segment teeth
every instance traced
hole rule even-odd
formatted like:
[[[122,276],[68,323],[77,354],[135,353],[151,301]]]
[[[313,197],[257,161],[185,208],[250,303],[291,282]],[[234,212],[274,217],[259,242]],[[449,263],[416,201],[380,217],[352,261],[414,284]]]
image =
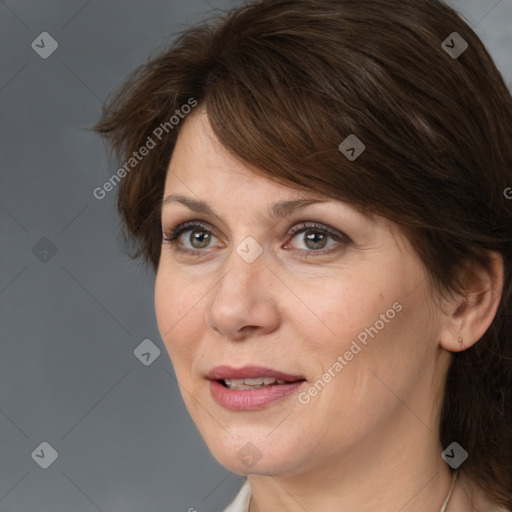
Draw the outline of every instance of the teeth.
[[[274,384],[286,384],[286,381],[273,378],[269,377],[262,377],[258,378],[232,379],[223,379],[223,381],[229,389],[236,390],[258,389],[262,388],[267,387]]]

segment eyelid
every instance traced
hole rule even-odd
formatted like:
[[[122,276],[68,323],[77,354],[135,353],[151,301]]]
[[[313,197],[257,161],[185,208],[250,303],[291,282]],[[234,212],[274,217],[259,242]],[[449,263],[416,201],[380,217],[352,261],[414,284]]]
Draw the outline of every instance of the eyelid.
[[[199,255],[208,253],[209,248],[203,249],[191,249],[179,247],[177,239],[186,231],[194,230],[194,228],[200,228],[210,232],[216,237],[216,228],[208,222],[200,220],[192,220],[179,223],[168,232],[164,230],[162,237],[165,242],[171,245],[171,249],[192,255]],[[287,239],[291,238],[300,233],[309,230],[324,232],[336,241],[338,246],[341,244],[345,246],[353,242],[350,237],[343,232],[329,226],[321,222],[308,220],[300,221],[294,223],[293,227],[288,229],[286,235]],[[335,245],[325,249],[316,250],[296,249],[295,250],[308,255],[321,255],[341,249]]]
[[[342,239],[347,242],[351,242],[351,239],[346,234],[317,221],[309,221],[308,220],[295,222],[293,227],[288,229],[287,236],[293,236],[301,231],[309,229],[314,230],[324,231],[335,238]],[[193,220],[187,221],[178,224],[173,228],[172,228],[170,233],[167,232],[163,233],[164,237],[173,238],[175,234],[180,234],[188,228],[200,227],[215,234],[216,228],[209,223],[199,220]]]
[[[177,224],[168,232],[164,230],[163,238],[175,239],[175,237],[181,235],[184,231],[189,230],[196,227],[200,227],[206,231],[210,231],[215,234],[216,230],[214,226],[207,222],[199,220],[192,220]]]
[[[343,232],[329,226],[321,222],[313,221],[309,221],[300,221],[294,224],[294,226],[289,231],[289,236],[292,236],[302,231],[309,229],[314,230],[323,231],[330,235],[335,239],[343,241],[347,243],[351,243],[352,241],[348,235]]]

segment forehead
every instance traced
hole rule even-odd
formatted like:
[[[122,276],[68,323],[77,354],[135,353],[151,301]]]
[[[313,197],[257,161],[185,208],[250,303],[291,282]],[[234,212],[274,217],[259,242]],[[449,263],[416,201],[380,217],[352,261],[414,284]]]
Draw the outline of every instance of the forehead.
[[[274,196],[275,201],[281,198],[328,200],[334,200],[320,192],[302,187],[296,184],[287,184],[259,173],[254,169],[241,161],[222,145],[211,128],[206,111],[204,107],[189,115],[182,126],[171,158],[169,163],[165,187],[165,197],[173,191],[193,193],[198,186],[197,194],[201,191],[210,195],[217,193],[227,196],[231,192],[238,189],[250,188],[253,192],[257,190]]]
[[[257,210],[263,217],[281,218],[309,204],[326,204],[323,208],[349,217],[364,216],[368,222],[388,223],[384,219],[347,202],[312,189],[308,189],[293,183],[284,183],[267,175],[263,175],[240,160],[222,145],[211,127],[205,108],[201,107],[191,113],[182,124],[168,168],[164,192],[162,198],[162,206],[173,203],[184,204],[199,213],[210,215],[219,208],[238,215],[246,210]]]
[[[340,218],[356,226],[361,226],[392,236],[399,245],[407,244],[407,237],[399,225],[370,211],[312,189],[306,189],[295,184],[282,183],[268,176],[262,175],[242,162],[221,144],[210,125],[205,108],[201,108],[190,114],[181,126],[177,141],[168,168],[164,192],[162,198],[162,213],[178,206],[217,219],[224,225],[226,216],[235,217],[242,222],[254,216],[266,222],[272,222],[301,211],[301,206],[313,205],[308,211],[313,214],[323,212],[329,214],[330,219]]]

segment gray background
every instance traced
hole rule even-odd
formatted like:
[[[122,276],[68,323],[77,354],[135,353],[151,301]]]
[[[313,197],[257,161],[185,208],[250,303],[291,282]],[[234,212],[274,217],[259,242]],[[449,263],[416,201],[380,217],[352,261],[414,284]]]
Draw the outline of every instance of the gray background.
[[[102,140],[88,129],[99,117],[101,105],[109,93],[120,84],[127,73],[187,25],[208,16],[213,8],[235,5],[236,1],[118,0],[29,1],[0,0],[0,134],[1,154],[0,223],[1,242],[0,261],[0,512],[76,512],[187,511],[193,506],[198,512],[219,511],[234,497],[243,480],[214,461],[183,406],[170,361],[157,329],[153,306],[153,276],[125,255],[114,207],[115,191],[102,200],[94,199],[92,189],[102,185],[119,166],[108,161]],[[482,38],[508,82],[512,87],[512,0],[460,0],[452,2]],[[30,45],[43,32],[48,32],[60,45],[48,59],[42,59]],[[150,339],[162,353],[146,367],[133,353],[144,339]],[[58,453],[58,458],[45,470],[36,463],[41,442],[48,442]]]

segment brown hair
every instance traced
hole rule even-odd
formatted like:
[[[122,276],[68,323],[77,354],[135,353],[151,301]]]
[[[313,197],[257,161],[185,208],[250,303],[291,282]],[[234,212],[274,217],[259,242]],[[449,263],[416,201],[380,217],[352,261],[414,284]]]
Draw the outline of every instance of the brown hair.
[[[212,127],[222,144],[256,173],[300,189],[314,190],[393,220],[406,230],[437,291],[464,293],[458,270],[471,261],[488,268],[488,250],[499,251],[505,260],[505,283],[499,309],[491,326],[479,342],[453,356],[446,383],[439,430],[443,447],[456,440],[470,454],[459,470],[478,484],[496,504],[512,508],[512,269],[511,202],[503,191],[512,185],[512,97],[482,42],[455,10],[438,0],[261,0],[248,3],[223,16],[185,30],[172,45],[135,70],[106,107],[96,129],[108,139],[118,158],[123,161],[156,135],[154,131],[192,99],[205,108]],[[168,126],[164,137],[120,183],[117,205],[127,234],[147,261],[157,270],[162,242],[160,211],[166,172],[180,126]],[[355,161],[349,161],[337,146],[353,133],[367,146]],[[452,33],[456,31],[469,45],[457,59],[447,51],[454,44]]]

